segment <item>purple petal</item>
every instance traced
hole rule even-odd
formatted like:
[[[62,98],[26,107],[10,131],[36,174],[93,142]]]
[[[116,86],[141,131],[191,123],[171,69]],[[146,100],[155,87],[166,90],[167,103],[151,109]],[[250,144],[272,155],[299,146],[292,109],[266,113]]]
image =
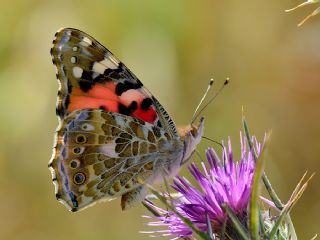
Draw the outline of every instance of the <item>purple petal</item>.
[[[206,149],[207,166],[205,162],[200,163],[202,169],[198,168],[196,164],[192,163],[188,168],[194,179],[197,183],[197,187],[190,183],[186,178],[178,176],[173,180],[172,188],[183,195],[172,202],[176,210],[183,216],[189,219],[198,228],[202,231],[207,231],[207,221],[206,216],[210,217],[210,221],[219,227],[224,222],[225,214],[221,207],[222,204],[227,204],[239,217],[246,216],[247,207],[250,199],[252,181],[255,165],[254,159],[251,150],[247,148],[246,138],[240,131],[240,149],[241,147],[240,161],[235,162],[230,138],[229,137],[227,147],[223,145],[222,155],[220,159],[213,148]],[[168,229],[164,231],[154,231],[154,233],[162,236],[185,237],[191,236],[192,232],[175,213],[157,208],[159,212],[161,212],[165,215],[161,217],[154,217],[160,221],[148,223],[150,225],[167,227]],[[254,136],[252,140],[257,153],[260,154],[261,149],[261,145]]]

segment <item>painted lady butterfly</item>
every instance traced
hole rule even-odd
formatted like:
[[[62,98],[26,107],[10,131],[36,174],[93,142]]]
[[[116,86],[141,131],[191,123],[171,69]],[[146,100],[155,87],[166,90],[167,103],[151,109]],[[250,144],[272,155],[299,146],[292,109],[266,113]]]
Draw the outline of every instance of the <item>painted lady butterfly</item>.
[[[55,187],[56,198],[72,211],[77,211],[102,200],[110,200],[120,196],[122,209],[126,209],[142,201],[147,191],[144,183],[152,184],[163,180],[163,175],[170,177],[175,176],[183,164],[189,160],[202,136],[204,122],[202,117],[198,124],[191,124],[184,128],[177,128],[167,112],[152,94],[148,91],[134,74],[108,50],[88,34],[76,29],[64,28],[56,33],[51,52],[53,62],[57,69],[57,76],[59,87],[56,111],[59,119],[52,158],[49,163],[49,167]]]

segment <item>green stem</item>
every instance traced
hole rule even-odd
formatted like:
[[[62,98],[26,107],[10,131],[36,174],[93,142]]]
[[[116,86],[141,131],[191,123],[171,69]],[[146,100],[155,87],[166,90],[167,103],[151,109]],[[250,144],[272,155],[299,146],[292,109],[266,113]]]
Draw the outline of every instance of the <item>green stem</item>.
[[[255,240],[259,240],[260,216],[259,218],[260,213],[258,201],[259,201],[260,191],[260,182],[262,175],[264,171],[263,168],[266,150],[269,144],[270,139],[269,136],[268,136],[261,152],[256,161],[255,171],[254,174],[252,183],[252,187],[250,201],[249,221],[250,223],[249,228],[251,236],[251,239]]]
[[[269,194],[269,195],[277,208],[281,211],[284,207],[284,206],[280,199],[277,195],[272,186],[265,172],[263,172],[262,180]],[[249,145],[249,149],[251,149],[253,153],[253,158],[254,156],[255,162],[258,158],[257,153],[256,154],[250,135],[251,137],[247,123],[244,117],[243,118],[243,125],[245,134]],[[292,220],[291,219],[290,214],[287,214],[285,218],[288,224],[289,230],[291,233],[292,240],[297,240],[297,237]]]
[[[277,208],[280,210],[282,210],[284,206],[274,190],[265,172],[264,171],[262,178],[264,184],[269,194],[269,195]]]
[[[274,190],[265,172],[263,172],[263,174],[262,178],[265,186],[272,200],[275,204],[278,209],[281,210],[282,210],[283,206],[284,206]],[[258,157],[252,142],[251,137],[248,126],[245,119],[243,119],[243,122],[245,134],[248,142],[249,148],[253,153],[254,160],[257,161]]]
[[[250,239],[245,229],[242,225],[241,223],[233,212],[227,204],[222,204],[221,208],[222,207],[224,209],[232,223],[233,223],[234,227],[237,232],[241,237],[244,240],[250,240]]]

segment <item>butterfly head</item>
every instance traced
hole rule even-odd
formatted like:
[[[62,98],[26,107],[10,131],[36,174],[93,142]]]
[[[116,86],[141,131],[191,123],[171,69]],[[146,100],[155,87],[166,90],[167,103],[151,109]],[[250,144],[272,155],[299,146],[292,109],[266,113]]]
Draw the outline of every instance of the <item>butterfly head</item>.
[[[204,124],[204,118],[202,117],[198,123],[193,123],[188,126],[184,128],[180,128],[179,131],[180,136],[184,143],[184,151],[182,159],[180,163],[180,165],[182,165],[186,163],[192,156],[195,151],[196,147],[200,142],[203,134]]]

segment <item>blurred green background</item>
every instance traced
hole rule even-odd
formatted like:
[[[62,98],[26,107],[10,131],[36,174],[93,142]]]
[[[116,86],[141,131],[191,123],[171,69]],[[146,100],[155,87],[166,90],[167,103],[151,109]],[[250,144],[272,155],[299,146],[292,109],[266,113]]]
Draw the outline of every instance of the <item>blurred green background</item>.
[[[210,78],[214,77],[220,86],[226,77],[231,77],[231,83],[205,112],[206,124],[205,135],[218,141],[232,136],[234,149],[239,147],[239,132],[241,128],[241,109],[243,105],[252,132],[261,139],[265,131],[272,129],[273,135],[266,166],[266,170],[281,198],[286,201],[305,170],[319,172],[320,159],[320,16],[313,19],[300,28],[295,25],[315,7],[310,7],[288,14],[283,11],[302,2],[297,0],[272,1],[154,0],[77,1],[13,0],[1,2],[0,17],[0,99],[2,108],[0,122],[0,239],[34,239],[149,239],[138,230],[149,230],[141,216],[147,212],[140,206],[126,212],[121,212],[119,200],[104,204],[100,204],[75,214],[68,212],[65,207],[55,200],[53,186],[47,164],[50,158],[53,142],[53,134],[57,125],[55,106],[58,85],[49,52],[54,34],[61,26],[78,28],[92,35],[111,50],[135,73],[168,110],[177,124],[187,124]],[[297,232],[301,239],[309,239],[320,230],[319,176],[317,174],[292,213]],[[200,147],[200,151],[213,144],[204,140]],[[181,174],[188,174],[184,169]]]

